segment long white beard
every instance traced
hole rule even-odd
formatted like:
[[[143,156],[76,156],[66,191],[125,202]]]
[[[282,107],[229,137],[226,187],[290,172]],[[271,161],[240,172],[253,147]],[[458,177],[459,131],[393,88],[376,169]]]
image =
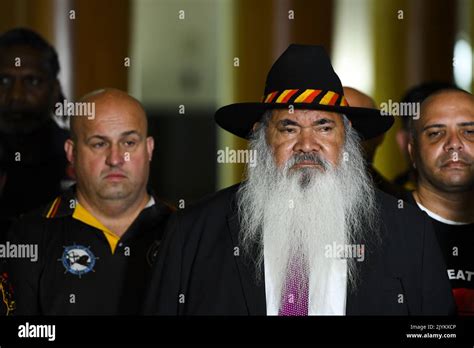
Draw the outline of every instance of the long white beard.
[[[277,167],[272,153],[265,139],[265,130],[262,126],[255,134],[249,145],[250,149],[257,151],[257,166],[247,168],[248,180],[242,184],[238,192],[237,198],[241,227],[241,243],[247,255],[257,256],[254,260],[257,271],[257,276],[261,276],[263,259],[265,254],[265,268],[271,275],[276,294],[281,296],[289,263],[295,256],[304,261],[306,267],[303,271],[310,277],[312,290],[316,299],[324,299],[329,272],[340,269],[341,262],[347,262],[347,280],[352,288],[356,287],[358,279],[355,262],[364,261],[364,255],[357,254],[342,261],[334,248],[338,246],[347,250],[348,246],[352,246],[351,250],[366,251],[355,245],[368,238],[374,241],[377,221],[377,213],[373,185],[366,172],[363,158],[359,148],[357,135],[350,127],[346,127],[346,142],[338,166],[334,168],[324,159],[320,157],[324,171],[308,167],[294,171],[288,170],[295,162],[290,159],[283,169]],[[256,255],[251,252],[256,245],[257,249]]]

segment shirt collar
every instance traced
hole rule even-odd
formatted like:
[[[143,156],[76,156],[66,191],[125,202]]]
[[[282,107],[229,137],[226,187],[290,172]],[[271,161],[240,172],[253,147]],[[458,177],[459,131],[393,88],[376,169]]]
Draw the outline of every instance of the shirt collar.
[[[421,210],[426,212],[428,216],[429,216],[433,219],[442,223],[450,225],[467,225],[471,223],[466,222],[459,222],[447,219],[444,218],[425,207],[421,204],[415,200],[416,203]]]

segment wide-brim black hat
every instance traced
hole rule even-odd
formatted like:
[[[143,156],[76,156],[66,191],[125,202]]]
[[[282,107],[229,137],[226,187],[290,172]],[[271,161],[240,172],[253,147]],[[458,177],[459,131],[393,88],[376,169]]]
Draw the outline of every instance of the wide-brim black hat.
[[[342,113],[352,122],[352,127],[358,131],[362,139],[369,139],[377,136],[387,131],[395,123],[392,115],[382,115],[380,110],[368,108],[350,107],[345,99],[342,85],[338,76],[334,71],[329,58],[323,47],[319,46],[299,45],[291,44],[273,65],[267,77],[263,98],[261,102],[236,103],[222,107],[215,112],[215,120],[220,127],[240,137],[246,138],[250,135],[253,125],[260,120],[265,110],[288,108],[318,110]]]

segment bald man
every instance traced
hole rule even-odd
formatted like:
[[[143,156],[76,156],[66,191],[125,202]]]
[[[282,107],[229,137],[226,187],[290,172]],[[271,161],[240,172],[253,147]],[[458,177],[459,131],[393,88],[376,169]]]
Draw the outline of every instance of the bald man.
[[[364,151],[364,156],[367,163],[367,168],[377,188],[396,197],[406,198],[407,193],[402,188],[388,181],[373,165],[374,159],[378,146],[382,144],[385,134],[382,134],[374,138],[363,141],[361,144]],[[344,94],[349,105],[355,107],[371,108],[376,109],[376,105],[374,101],[371,97],[356,89],[351,87],[344,87]]]
[[[11,258],[9,267],[17,306],[15,314],[50,315],[99,315],[138,314],[151,265],[155,256],[170,209],[153,195],[147,187],[149,168],[154,145],[153,138],[147,135],[147,119],[144,109],[138,101],[120,90],[106,89],[93,92],[82,98],[79,110],[92,110],[93,113],[71,115],[71,138],[65,142],[65,152],[75,171],[77,184],[66,193],[58,197],[39,214],[32,214],[21,219],[10,234],[12,243],[31,246],[31,254],[19,259]]]
[[[410,121],[411,134],[408,149],[413,165],[417,171],[418,177],[416,188],[411,197],[410,202],[424,211],[430,216],[447,264],[447,274],[450,279],[459,314],[474,315],[474,146],[474,97],[469,93],[455,89],[447,89],[434,93],[421,104],[420,119]]]

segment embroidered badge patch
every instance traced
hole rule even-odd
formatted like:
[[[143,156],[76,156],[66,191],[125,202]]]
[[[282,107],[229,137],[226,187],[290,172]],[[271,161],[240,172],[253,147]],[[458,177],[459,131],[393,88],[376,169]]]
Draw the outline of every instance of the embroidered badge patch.
[[[64,251],[62,257],[57,261],[61,261],[66,270],[65,273],[70,273],[79,276],[79,279],[83,275],[95,270],[94,269],[95,264],[97,259],[89,248],[81,245],[73,245],[71,246],[64,247]]]

